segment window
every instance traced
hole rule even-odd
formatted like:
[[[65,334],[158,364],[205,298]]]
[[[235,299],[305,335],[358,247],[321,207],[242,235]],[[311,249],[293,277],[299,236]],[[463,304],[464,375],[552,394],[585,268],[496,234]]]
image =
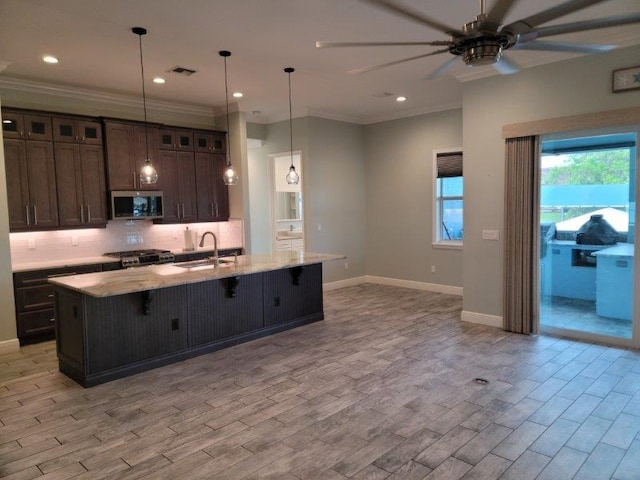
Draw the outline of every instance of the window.
[[[463,157],[461,149],[434,152],[435,192],[435,210],[434,221],[435,243],[443,245],[461,245],[463,238]]]

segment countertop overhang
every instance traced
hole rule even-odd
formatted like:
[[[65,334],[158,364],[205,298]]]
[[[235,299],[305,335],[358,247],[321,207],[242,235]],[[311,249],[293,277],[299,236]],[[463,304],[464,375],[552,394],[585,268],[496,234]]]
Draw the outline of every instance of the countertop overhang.
[[[65,287],[95,297],[106,297],[206,281],[314,264],[337,260],[346,259],[345,255],[328,254],[304,252],[278,252],[273,254],[243,255],[237,257],[238,263],[227,263],[217,266],[210,265],[186,268],[170,264],[152,265],[105,272],[90,273],[61,277],[50,278],[49,282],[54,285]],[[226,257],[228,261],[235,257]]]

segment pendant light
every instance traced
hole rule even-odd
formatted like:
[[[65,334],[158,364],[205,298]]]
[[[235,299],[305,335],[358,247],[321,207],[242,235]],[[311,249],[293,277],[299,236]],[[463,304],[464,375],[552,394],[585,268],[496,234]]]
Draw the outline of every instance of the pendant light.
[[[230,134],[229,108],[228,91],[227,61],[227,57],[231,56],[231,52],[225,50],[219,51],[219,55],[224,58],[225,88],[226,113],[227,129],[227,163],[223,178],[226,185],[235,185],[238,183],[239,177],[237,173],[234,169],[230,160],[231,155],[229,134]]]
[[[284,72],[288,74],[289,105],[289,114],[290,136],[290,141],[291,163],[289,171],[286,176],[286,180],[288,184],[298,184],[300,179],[300,175],[296,172],[293,160],[294,153],[293,152],[293,143],[292,120],[292,106],[291,83],[291,74],[296,70],[291,67],[285,67]]]
[[[139,174],[140,185],[157,183],[158,178],[158,174],[156,170],[153,166],[149,156],[148,135],[146,100],[144,74],[144,68],[142,46],[142,36],[147,34],[147,29],[140,27],[133,27],[132,32],[139,36],[139,43],[140,59],[142,83],[142,92],[144,116],[145,142],[145,160]]]

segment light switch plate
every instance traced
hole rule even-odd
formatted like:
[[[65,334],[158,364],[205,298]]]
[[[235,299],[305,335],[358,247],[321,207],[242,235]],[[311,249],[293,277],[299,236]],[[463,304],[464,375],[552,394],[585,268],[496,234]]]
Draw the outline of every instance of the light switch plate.
[[[499,231],[497,230],[483,230],[482,233],[482,239],[485,240],[490,240],[495,241],[499,240]]]

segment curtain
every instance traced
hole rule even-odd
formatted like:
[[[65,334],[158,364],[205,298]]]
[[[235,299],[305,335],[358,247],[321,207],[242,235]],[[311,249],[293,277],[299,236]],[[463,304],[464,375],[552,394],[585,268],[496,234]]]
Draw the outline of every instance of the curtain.
[[[505,167],[505,227],[504,292],[503,317],[505,330],[525,334],[537,333],[539,310],[539,210],[540,142],[537,136],[506,138]]]

